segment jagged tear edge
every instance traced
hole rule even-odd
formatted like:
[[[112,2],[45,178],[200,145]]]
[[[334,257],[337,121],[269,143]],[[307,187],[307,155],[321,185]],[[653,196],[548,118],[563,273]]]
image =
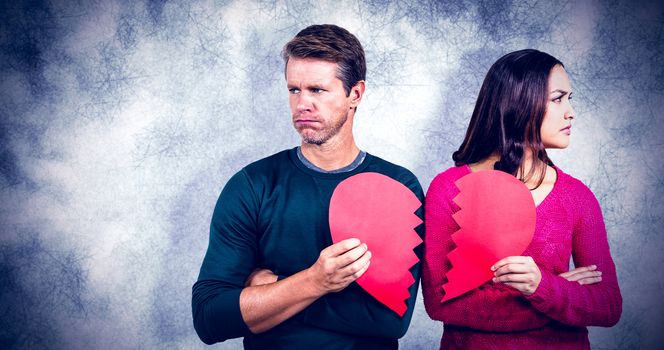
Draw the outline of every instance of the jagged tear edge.
[[[414,245],[409,251],[409,255],[414,262],[408,266],[407,270],[410,271],[411,268],[418,263],[420,259],[417,256],[413,250],[423,243],[422,239],[415,229],[420,226],[424,221],[418,216],[414,213],[422,206],[420,204],[411,214],[418,219],[418,223],[412,228],[409,234],[412,232],[417,239],[418,243]],[[409,272],[408,277],[410,282],[404,287],[407,293],[406,297],[402,301],[404,306],[403,311],[400,312],[390,309],[402,317],[408,309],[408,306],[406,301],[411,295],[409,288],[415,283],[414,277]]]
[[[459,228],[451,235],[452,240],[456,246],[447,256],[449,260],[452,267],[448,272],[447,277],[455,269],[455,265],[453,260],[457,254],[454,252],[458,249],[458,245],[455,239],[455,237],[462,229],[460,224],[457,219],[457,214],[463,212],[463,207],[457,202],[457,198],[459,198],[462,194],[461,190],[455,182],[455,186],[459,189],[459,193],[453,198],[453,202],[458,205],[460,209],[451,216]],[[448,277],[447,283],[446,281],[441,288],[444,292],[444,295],[440,302],[443,302],[452,299],[461,295],[461,294],[448,297],[448,293],[445,287],[451,282]]]

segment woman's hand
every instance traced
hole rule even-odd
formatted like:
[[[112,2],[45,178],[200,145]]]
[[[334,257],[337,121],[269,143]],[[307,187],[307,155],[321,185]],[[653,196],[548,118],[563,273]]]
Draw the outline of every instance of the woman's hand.
[[[564,273],[558,275],[572,282],[577,282],[582,285],[594,284],[602,281],[602,272],[597,270],[597,265],[591,265],[589,266],[579,267]]]
[[[500,260],[494,264],[491,268],[494,273],[493,282],[503,283],[512,287],[518,290],[526,296],[533,294],[538,287],[542,277],[540,270],[534,261],[531,256],[511,256]]]

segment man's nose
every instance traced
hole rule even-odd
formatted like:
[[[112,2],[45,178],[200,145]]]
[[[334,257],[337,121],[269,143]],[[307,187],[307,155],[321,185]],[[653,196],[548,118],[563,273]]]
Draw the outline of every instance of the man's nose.
[[[301,93],[297,95],[296,107],[297,111],[301,112],[304,111],[309,111],[313,109],[313,101],[311,96],[307,92],[303,91]]]

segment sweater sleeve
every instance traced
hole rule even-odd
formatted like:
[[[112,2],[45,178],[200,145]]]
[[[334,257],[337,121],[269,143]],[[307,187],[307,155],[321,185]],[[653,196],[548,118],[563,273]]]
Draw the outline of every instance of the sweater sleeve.
[[[452,235],[459,228],[451,215],[460,209],[452,200],[460,192],[454,183],[456,178],[447,171],[437,176],[430,185],[426,199],[425,218],[426,234],[422,281],[423,294],[426,311],[432,319],[439,320],[446,324],[467,327],[478,330],[499,332],[520,331],[538,328],[547,324],[551,319],[528,304],[520,292],[506,286],[489,282],[460,296],[442,303],[444,293],[442,286],[447,282],[446,274],[453,267],[446,256],[455,248]]]
[[[574,265],[578,267],[596,264],[598,271],[602,271],[602,281],[598,283],[589,285],[581,285],[576,282],[571,282],[548,271],[542,271],[542,279],[535,293],[528,297],[534,307],[556,320],[565,324],[576,326],[600,326],[609,327],[615,325],[619,320],[622,310],[622,299],[617,280],[615,265],[611,257],[604,223],[600,207],[595,197],[589,189],[575,179],[569,192],[574,194],[568,199],[573,205],[570,211],[572,215],[578,215],[575,219],[572,240],[572,249]]]
[[[357,283],[353,283],[343,291],[336,293],[331,293],[321,298],[308,307],[305,312],[304,322],[322,328],[348,334],[395,339],[400,338],[406,333],[411,320],[416,300],[420,277],[420,264],[419,262],[410,269],[415,281],[409,288],[410,297],[406,300],[407,310],[403,318],[382,304],[361,288]],[[410,188],[423,203],[424,195],[418,180],[409,171],[406,179],[400,180],[403,184]],[[422,244],[413,250],[421,261],[422,255]],[[424,237],[424,225],[420,225],[415,229],[419,236]],[[423,218],[423,207],[420,207],[416,213],[419,217]]]
[[[258,205],[245,172],[241,171],[232,177],[225,186],[217,202],[212,218],[210,230],[209,245],[201,267],[199,277],[192,289],[192,308],[194,327],[201,340],[207,344],[211,344],[229,339],[247,335],[251,333],[243,319],[240,311],[239,297],[247,277],[255,267],[257,239],[255,224]]]

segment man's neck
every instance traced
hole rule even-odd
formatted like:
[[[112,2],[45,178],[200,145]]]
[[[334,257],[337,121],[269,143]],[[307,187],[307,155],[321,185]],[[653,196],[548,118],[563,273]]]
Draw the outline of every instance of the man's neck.
[[[331,140],[322,145],[309,144],[303,142],[301,146],[301,151],[305,158],[317,167],[327,171],[339,169],[349,165],[356,159],[360,151],[352,138],[344,142],[335,142]]]

